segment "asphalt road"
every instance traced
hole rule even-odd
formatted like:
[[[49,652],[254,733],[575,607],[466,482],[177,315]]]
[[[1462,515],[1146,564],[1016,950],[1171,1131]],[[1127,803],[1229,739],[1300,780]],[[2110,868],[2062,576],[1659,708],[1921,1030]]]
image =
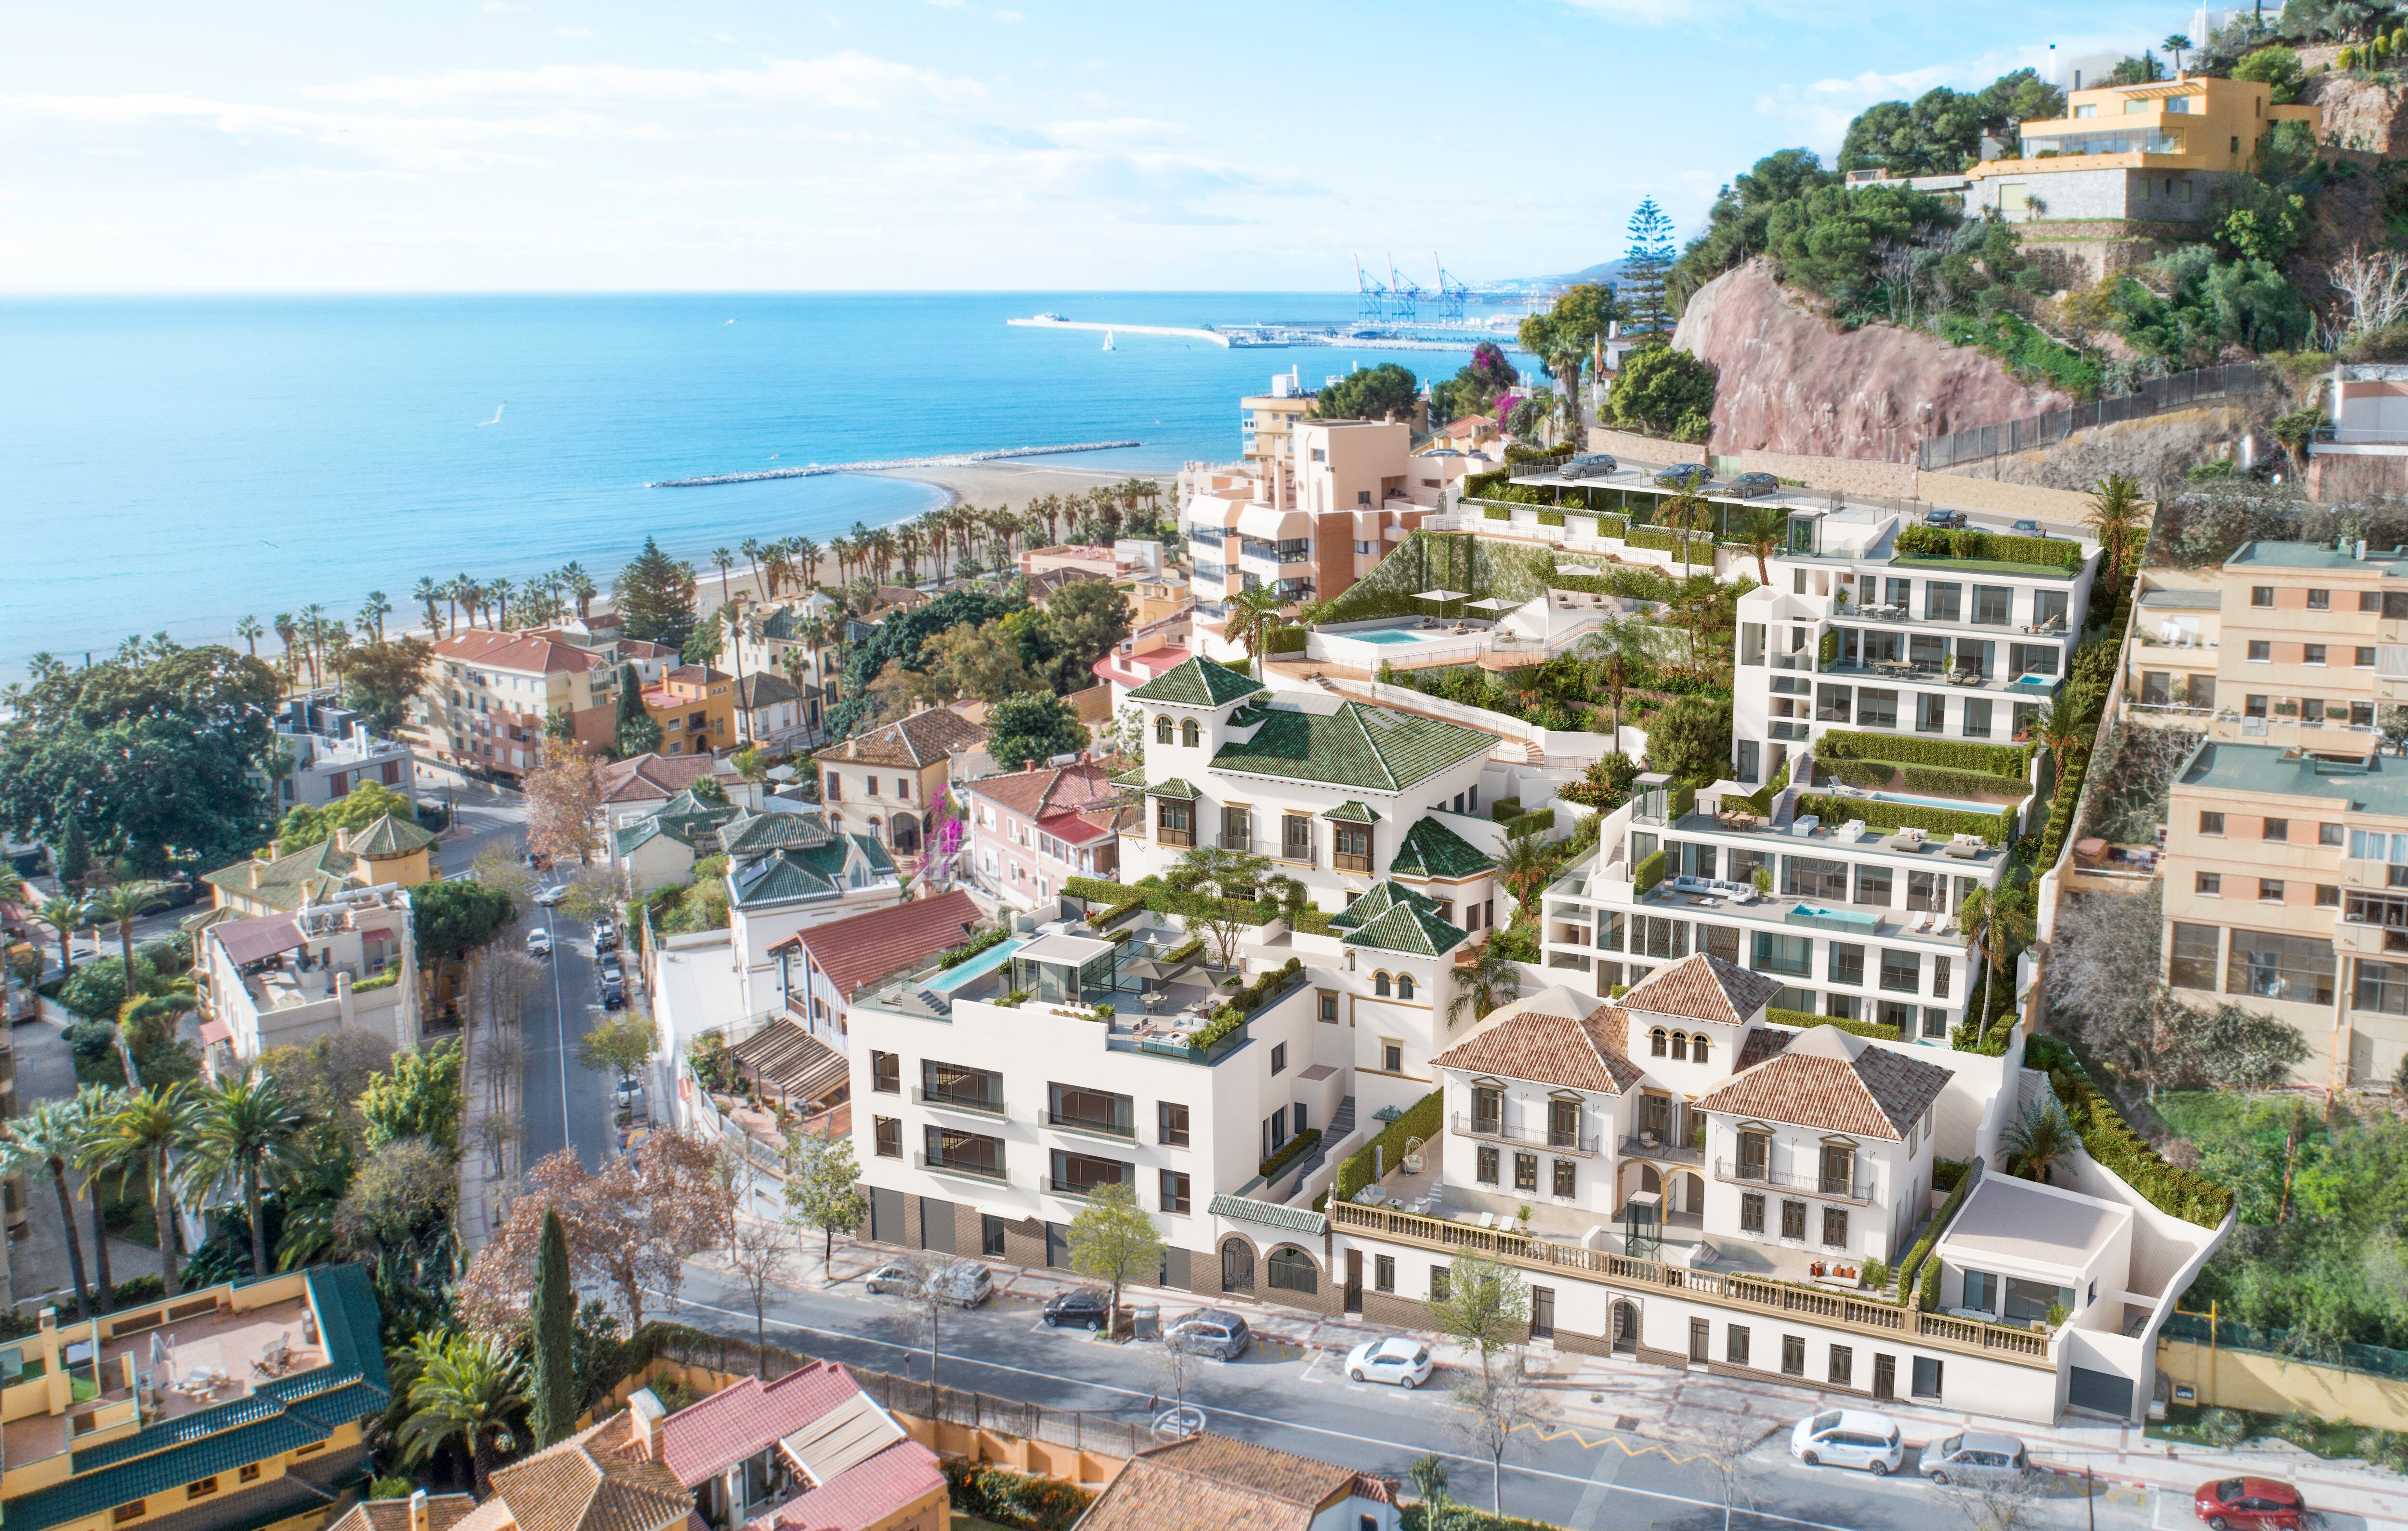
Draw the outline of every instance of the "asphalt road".
[[[582,921],[559,917],[556,910],[538,906],[525,924],[552,932],[554,954],[548,960],[551,982],[538,991],[522,1020],[526,1054],[522,1098],[526,1134],[522,1162],[529,1164],[572,1143],[587,1170],[597,1170],[615,1145],[608,1075],[582,1067],[577,1057],[578,1044],[587,1031],[602,1018],[590,931]]]
[[[1186,1399],[1204,1409],[1211,1429],[1281,1449],[1399,1477],[1426,1452],[1449,1458],[1455,1498],[1485,1508],[1491,1495],[1488,1459],[1463,1440],[1443,1371],[1419,1393],[1346,1380],[1335,1357],[1259,1344],[1238,1363],[1201,1363]],[[1519,1437],[1505,1461],[1503,1510],[1583,1531],[1699,1531],[1726,1524],[1721,1475],[1690,1447],[1669,1447],[1632,1432],[1560,1427]],[[1151,1419],[1160,1385],[1153,1345],[1103,1345],[1080,1333],[1047,1331],[1031,1306],[1013,1306],[947,1316],[940,1369],[943,1384],[1067,1410],[1084,1410],[1139,1423]],[[1784,1428],[1746,1450],[1728,1524],[1739,1531],[1931,1531],[1972,1525],[1952,1498],[1924,1480],[1798,1466],[1787,1454]],[[776,1291],[766,1313],[768,1337],[802,1352],[905,1376],[926,1377],[925,1339],[903,1305],[849,1285],[832,1292]],[[2130,1489],[2110,1496],[2102,1484],[2086,1504],[2080,1478],[2058,1478],[2026,1526],[2140,1531],[2153,1525],[2151,1504]],[[678,1319],[750,1342],[755,1317],[744,1288],[723,1272],[690,1265]],[[2187,1506],[2166,1506],[2165,1513],[2187,1519]]]

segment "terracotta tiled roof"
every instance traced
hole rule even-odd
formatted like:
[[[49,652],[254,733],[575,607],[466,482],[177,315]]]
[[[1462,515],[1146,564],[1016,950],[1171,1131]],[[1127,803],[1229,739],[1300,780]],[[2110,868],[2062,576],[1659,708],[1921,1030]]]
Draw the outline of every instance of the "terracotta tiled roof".
[[[874,982],[965,941],[964,922],[977,924],[983,917],[967,891],[955,889],[934,898],[905,903],[808,928],[769,949],[805,948],[840,992],[850,995],[857,986]]]
[[[986,730],[949,707],[930,708],[847,741],[841,752],[830,752],[823,758],[892,766],[924,767],[985,744]]]
[[[1105,579],[1106,575],[1095,570],[1069,568],[1059,568],[1027,576],[1025,590],[1030,602],[1042,606],[1044,601],[1069,585]]]
[[[1119,791],[1105,768],[1088,762],[1069,766],[1027,770],[977,778],[967,785],[968,791],[1038,825],[1046,833],[1078,845],[1106,839],[1112,833]]]
[[[1940,1094],[1953,1072],[1828,1025],[1799,1034],[1778,1055],[1744,1071],[1694,1103],[1698,1109],[1866,1137],[1899,1140]]]
[[[708,754],[676,758],[649,753],[602,766],[600,775],[603,802],[638,802],[674,797],[711,773],[715,760]]]
[[[1748,1030],[1733,1069],[1734,1076],[1777,1055],[1786,1048],[1794,1033],[1773,1027],[1758,1027]]]
[[[592,671],[605,662],[592,652],[564,641],[536,633],[498,633],[473,629],[436,643],[433,651],[437,657],[515,672],[540,673]]]
[[[1627,1008],[1667,1016],[1724,1024],[1742,1024],[1755,1017],[1779,990],[1780,985],[1771,978],[1701,952],[1654,971],[1622,998]]]
[[[630,1415],[624,1411],[491,1475],[494,1494],[507,1502],[518,1531],[665,1531],[682,1526],[693,1509],[691,1495],[666,1465],[650,1459],[630,1437]]]
[[[659,1426],[659,1460],[689,1489],[814,1421],[860,1390],[844,1367],[830,1362],[814,1362],[766,1386],[757,1377],[748,1377],[664,1419]]]
[[[1472,1033],[1431,1060],[1434,1066],[1558,1087],[1620,1094],[1642,1078],[1644,1071],[1627,1057],[1627,1019],[1622,1012],[1612,1005],[1588,1006],[1570,989],[1559,987],[1504,1008],[1484,1020]]]
[[[411,1500],[407,1496],[399,1498],[377,1499],[358,1503],[328,1527],[326,1531],[412,1531]],[[426,1531],[450,1531],[477,1508],[477,1502],[470,1493],[430,1494],[425,1501]]]
[[[946,1481],[936,1456],[925,1447],[908,1438],[890,1447],[748,1524],[753,1531],[855,1531],[894,1524],[894,1518],[926,1499],[945,1493]]]
[[[1208,1433],[1143,1452],[1131,1460],[1080,1522],[1081,1531],[1307,1531],[1320,1507],[1354,1495],[1376,1503],[1391,1502],[1393,1487],[1379,1478],[1315,1460]]]

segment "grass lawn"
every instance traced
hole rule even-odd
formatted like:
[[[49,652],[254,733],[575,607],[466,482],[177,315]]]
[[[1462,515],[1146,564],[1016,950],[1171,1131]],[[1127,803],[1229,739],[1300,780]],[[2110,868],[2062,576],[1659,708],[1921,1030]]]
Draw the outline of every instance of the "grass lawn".
[[[2216,1090],[2172,1090],[2160,1092],[2152,1105],[2155,1112],[2170,1132],[2191,1142],[2220,1140],[2238,1133],[2253,1103],[2246,1092]]]

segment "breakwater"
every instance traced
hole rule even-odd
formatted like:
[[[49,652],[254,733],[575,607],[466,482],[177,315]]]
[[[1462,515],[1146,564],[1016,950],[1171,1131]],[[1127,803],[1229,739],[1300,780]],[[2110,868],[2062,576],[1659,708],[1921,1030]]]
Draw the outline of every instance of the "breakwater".
[[[815,463],[798,467],[656,481],[646,487],[698,487],[849,473],[975,464],[1049,455],[1137,447],[1144,443],[1130,440],[1013,448],[979,452],[825,465]]]

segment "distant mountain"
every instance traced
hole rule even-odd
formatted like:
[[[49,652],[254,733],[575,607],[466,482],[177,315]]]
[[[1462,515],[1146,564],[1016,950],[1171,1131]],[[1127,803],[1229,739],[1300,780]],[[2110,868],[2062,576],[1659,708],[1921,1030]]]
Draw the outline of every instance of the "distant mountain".
[[[1621,258],[1594,265],[1574,272],[1553,275],[1501,280],[1485,285],[1500,288],[1538,290],[1548,290],[1584,283],[1617,282],[1626,263]]]

